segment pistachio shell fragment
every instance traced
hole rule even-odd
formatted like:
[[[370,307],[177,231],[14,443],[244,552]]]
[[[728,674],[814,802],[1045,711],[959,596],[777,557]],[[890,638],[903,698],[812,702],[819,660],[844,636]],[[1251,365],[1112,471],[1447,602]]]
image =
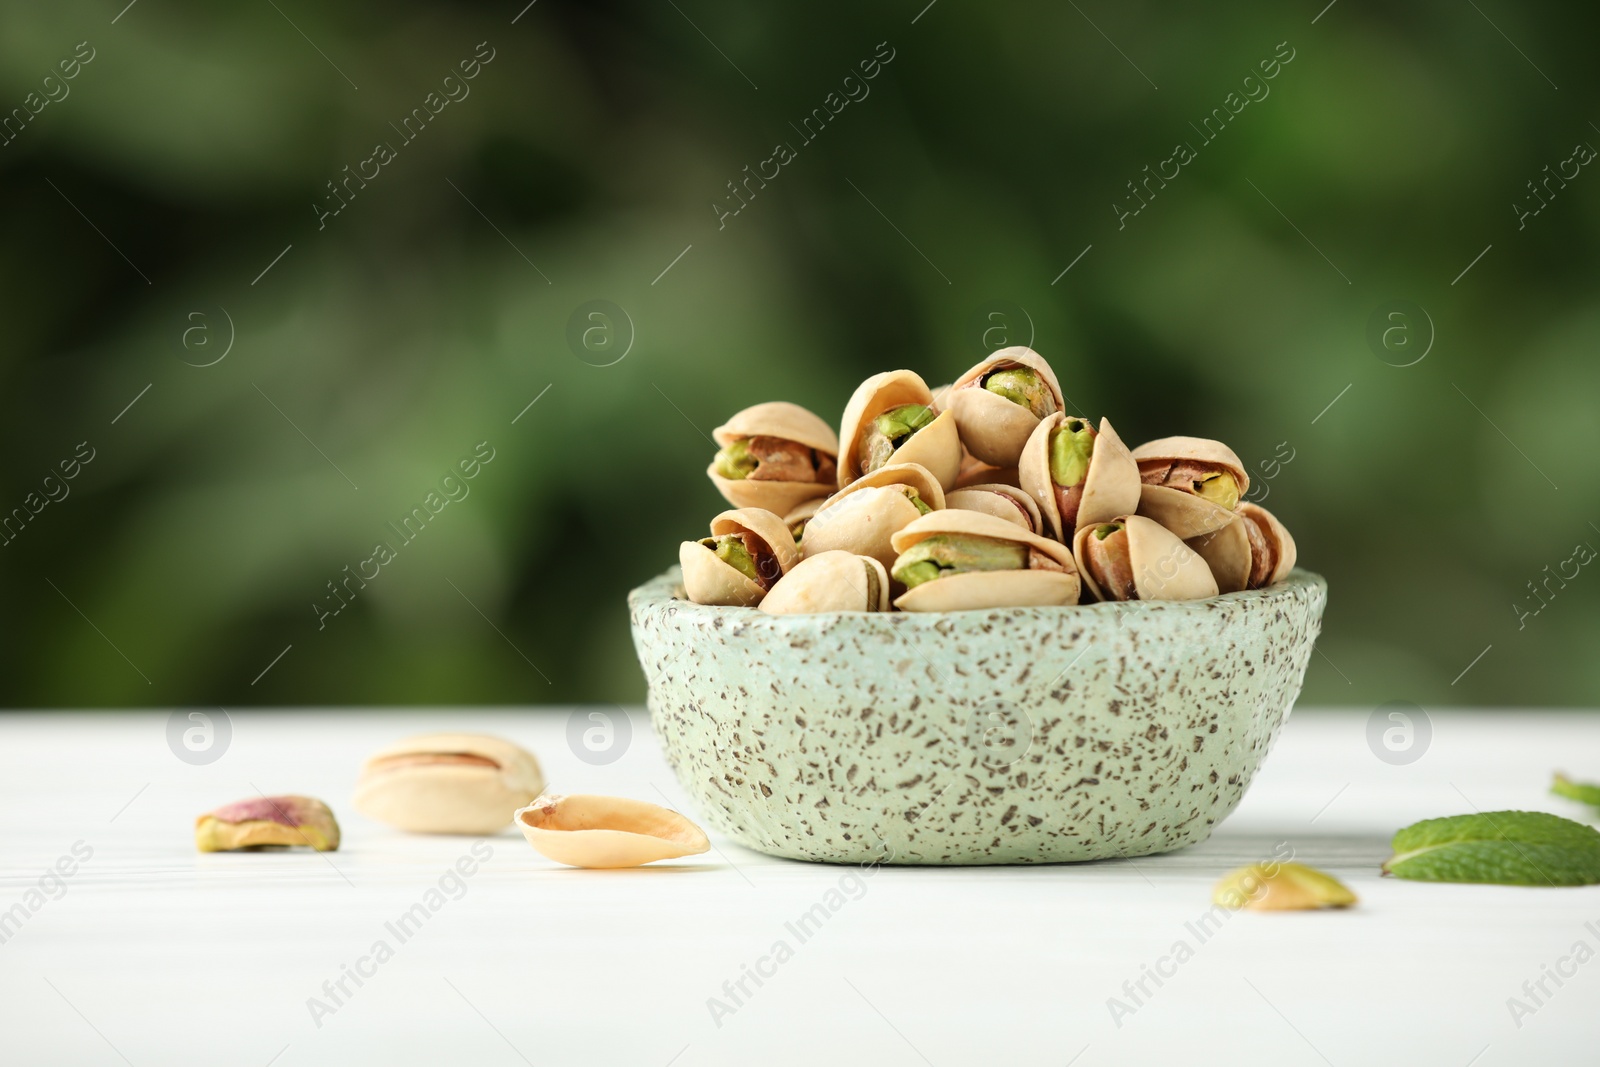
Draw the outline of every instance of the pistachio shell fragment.
[[[948,395],[946,407],[953,413],[963,445],[970,454],[983,462],[1002,467],[1017,465],[1021,451],[1041,419],[1060,411],[1064,403],[1057,377],[1046,360],[1025,345],[998,350],[957,378]]]
[[[604,869],[634,867],[660,860],[704,853],[711,845],[702,829],[674,811],[647,802],[600,795],[547,795],[541,796],[514,813],[513,820],[534,849],[548,858],[573,867]]]
[[[722,512],[710,523],[711,537],[681,544],[679,556],[686,596],[697,604],[754,607],[778,579],[799,561],[799,552],[789,528],[776,514],[760,509],[746,508]]]
[[[1042,419],[1024,446],[1018,468],[1021,487],[1034,498],[1050,535],[1069,545],[1076,531],[1089,524],[1100,523],[1137,509],[1140,489],[1138,466],[1107,418],[1102,418],[1097,432],[1087,420],[1058,413]]]
[[[894,535],[892,545],[899,553],[890,575],[908,588],[894,603],[901,611],[950,611],[1005,607],[1070,605],[1078,602],[1079,580],[1072,557],[1063,545],[1023,530],[1018,524],[976,511],[945,510],[920,518]]]
[[[1147,442],[1132,451],[1142,480],[1138,513],[1154,519],[1183,539],[1191,539],[1221,529],[1232,521],[1240,499],[1249,491],[1249,475],[1235,453],[1220,441],[1178,436]]]
[[[896,557],[890,540],[893,534],[922,515],[945,507],[946,496],[939,482],[926,468],[914,463],[894,463],[869,472],[826,500],[803,528],[800,546],[805,557],[830,551],[841,551],[870,556],[887,567]]]
[[[706,472],[727,501],[739,508],[759,507],[781,515],[806,499],[826,496],[833,488],[837,478],[838,440],[832,428],[812,412],[789,402],[766,402],[740,411],[711,433],[720,448]]]
[[[539,764],[530,752],[502,738],[476,734],[434,734],[407,738],[379,749],[363,763],[353,798],[357,810],[373,819],[412,833],[481,835],[500,831],[511,821],[512,813],[538,796],[545,785]]]
[[[888,611],[890,580],[883,564],[873,557],[835,550],[808,556],[778,582],[759,605],[759,610],[772,615]]]
[[[1214,886],[1213,903],[1230,908],[1264,911],[1287,910],[1310,910],[1347,907],[1357,903],[1357,896],[1334,877],[1309,866],[1292,862],[1271,862],[1242,867],[1228,873]]]
[[[952,488],[959,474],[964,453],[953,415],[947,411],[939,411],[924,380],[912,371],[900,370],[875,374],[857,387],[846,407],[839,436],[838,486],[842,489],[869,472],[891,463],[916,463],[928,469],[944,489]]]
[[[231,851],[273,846],[306,846],[318,851],[335,851],[340,843],[340,829],[329,807],[322,800],[298,795],[259,796],[230,803],[198,817],[195,828],[196,847],[201,852]]]
[[[978,484],[955,490],[945,496],[945,506],[949,509],[981,512],[1015,523],[1032,534],[1044,533],[1043,521],[1038,507],[1028,493],[1015,486],[998,484]]]
[[[1218,586],[1207,564],[1195,551],[1154,520],[1138,515],[1123,515],[1110,522],[1081,526],[1073,540],[1073,553],[1085,587],[1100,601],[1198,599],[1218,595]]]

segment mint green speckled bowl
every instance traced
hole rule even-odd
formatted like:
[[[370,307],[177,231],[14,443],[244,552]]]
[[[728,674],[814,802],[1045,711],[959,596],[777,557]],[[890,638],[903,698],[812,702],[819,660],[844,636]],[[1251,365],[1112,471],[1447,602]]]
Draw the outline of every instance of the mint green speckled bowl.
[[[1202,841],[1237,805],[1299,694],[1327,597],[1323,579],[1300,569],[1272,587],[1197,601],[979,610],[941,614],[895,613],[769,616],[754,609],[698,606],[683,599],[676,568],[631,592],[633,637],[647,679],[653,723],[677,775],[711,825],[758,852],[802,860],[946,865],[1062,862],[1157,854]]]

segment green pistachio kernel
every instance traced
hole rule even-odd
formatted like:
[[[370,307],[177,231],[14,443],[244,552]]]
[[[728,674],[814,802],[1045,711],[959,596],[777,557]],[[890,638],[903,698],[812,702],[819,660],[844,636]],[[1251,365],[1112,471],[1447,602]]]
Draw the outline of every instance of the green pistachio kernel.
[[[1238,484],[1231,474],[1219,473],[1197,480],[1194,484],[1195,494],[1219,505],[1228,510],[1235,510],[1239,500]]]
[[[714,552],[717,558],[733,567],[750,580],[759,584],[759,577],[755,561],[749,552],[740,535],[732,534],[703,539],[700,543]]]
[[[932,422],[935,416],[931,409],[921,404],[907,404],[886,410],[874,418],[867,433],[862,437],[860,451],[863,473],[870,473],[891,462],[894,452],[911,436]]]
[[[758,460],[749,450],[746,439],[739,439],[720,450],[716,455],[713,468],[718,475],[728,480],[744,480],[757,468]]]
[[[903,488],[907,498],[918,510],[919,515],[926,515],[932,512],[933,509],[924,502],[915,488],[907,486]]]
[[[1104,524],[1096,527],[1094,535],[1097,540],[1104,540],[1113,534],[1124,529],[1124,523],[1117,522]]]
[[[1027,567],[1028,550],[1025,545],[990,538],[941,534],[922,539],[897,558],[892,576],[909,588],[948,574],[978,571],[1017,570]]]
[[[1042,418],[1056,411],[1056,405],[1047,385],[1034,370],[1022,367],[1009,367],[991,373],[984,381],[983,388],[1031,411],[1036,416]]]
[[[1085,421],[1068,419],[1052,434],[1049,447],[1049,466],[1052,480],[1057,486],[1068,487],[1079,485],[1085,480],[1095,444],[1095,433]]]

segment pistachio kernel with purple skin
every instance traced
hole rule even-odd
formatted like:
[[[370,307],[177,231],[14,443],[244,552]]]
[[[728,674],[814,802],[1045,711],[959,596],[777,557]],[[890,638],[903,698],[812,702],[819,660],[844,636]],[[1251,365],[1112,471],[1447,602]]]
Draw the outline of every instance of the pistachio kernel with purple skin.
[[[224,805],[197,818],[195,830],[196,846],[200,852],[230,851],[275,846],[307,846],[319,851],[336,851],[340,842],[340,828],[326,803],[314,798],[295,795],[249,798]]]

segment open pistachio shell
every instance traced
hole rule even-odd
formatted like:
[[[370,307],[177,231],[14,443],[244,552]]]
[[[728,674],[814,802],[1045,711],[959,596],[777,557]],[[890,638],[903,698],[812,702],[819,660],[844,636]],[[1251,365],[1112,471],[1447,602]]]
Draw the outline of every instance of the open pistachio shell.
[[[711,845],[702,829],[674,811],[649,803],[625,798],[595,795],[550,795],[541,796],[515,813],[513,820],[534,850],[555,861],[574,867],[607,869],[633,867],[659,860],[705,853]]]
[[[1241,515],[1220,529],[1187,540],[1184,542],[1205,560],[1215,579],[1220,593],[1236,592],[1248,588],[1252,564],[1252,553],[1245,520]]]
[[[1266,560],[1253,558],[1251,587],[1255,588],[1278,582],[1285,578],[1294,567],[1297,560],[1297,549],[1293,538],[1281,522],[1266,509],[1253,503],[1242,503],[1238,510],[1242,520],[1254,524],[1267,550]],[[1256,548],[1258,544],[1255,538],[1250,537],[1252,548]]]
[[[1218,586],[1205,561],[1192,549],[1159,523],[1139,515],[1122,515],[1109,520],[1124,524],[1133,584],[1138,600],[1181,600],[1198,599],[1218,595]],[[1107,593],[1095,579],[1092,567],[1086,566],[1086,544],[1100,524],[1080,526],[1073,540],[1073,553],[1085,586],[1098,600],[1118,599]]]
[[[843,489],[863,474],[859,452],[862,439],[872,420],[881,413],[905,404],[918,404],[934,408],[933,395],[921,377],[908,369],[875,374],[857,387],[845,409],[839,436],[838,485]],[[929,424],[910,436],[893,455],[893,463],[916,463],[928,469],[945,489],[952,488],[959,474],[963,452],[954,417],[944,410]]]
[[[408,738],[382,748],[364,762],[354,795],[354,806],[365,815],[409,832],[444,834],[490,834],[509,824],[513,812],[536,798],[545,786],[539,765],[533,754],[502,738],[475,734],[435,734]]]
[[[1141,486],[1138,513],[1156,520],[1183,539],[1191,539],[1219,530],[1232,521],[1236,511],[1186,490],[1170,486],[1145,484]],[[1236,485],[1238,498],[1242,499],[1249,489],[1249,476],[1236,454],[1224,444],[1215,440],[1178,436],[1144,443],[1131,452],[1142,471],[1149,464],[1161,461],[1180,463],[1185,461],[1217,467],[1231,475]]]
[[[914,463],[894,463],[859,478],[827,500],[807,523],[799,546],[805,556],[831,551],[843,551],[872,557],[888,568],[897,555],[889,542],[893,534],[919,517],[921,513],[905,495],[905,488],[914,489],[928,508],[937,511],[945,507],[945,495],[940,483],[926,468]]]
[[[783,514],[783,520],[786,526],[793,532],[797,526],[803,528],[803,524],[808,523],[825,502],[826,498],[815,497],[802,502]],[[800,537],[796,535],[797,543]]]
[[[962,442],[970,454],[983,462],[1002,467],[1016,465],[1022,450],[1041,419],[1030,410],[981,386],[980,380],[992,371],[1013,366],[1035,371],[1048,391],[1055,411],[1061,411],[1064,402],[1057,378],[1046,360],[1025,345],[998,350],[960,376],[950,389],[945,405],[954,415]]]
[[[1079,580],[1071,554],[1064,545],[1028,532],[1015,523],[979,512],[947,509],[922,517],[894,535],[892,542],[897,553],[902,553],[924,539],[939,535],[971,536],[1012,542],[1040,553],[1062,567],[1061,571],[1034,569],[979,571],[951,574],[921,583],[897,598],[894,603],[902,611],[936,612],[1010,607],[1072,605],[1078,602]]]
[[[760,584],[717,556],[713,550],[696,541],[681,543],[680,556],[685,592],[689,599],[698,604],[754,607],[767,592]],[[776,515],[765,510],[748,508],[722,512],[712,521],[710,529],[713,537],[734,534],[750,534],[766,545],[778,563],[780,574],[785,573],[797,563],[800,555],[788,526]]]
[[[811,614],[841,612],[889,611],[890,580],[884,565],[873,557],[842,551],[826,551],[805,558],[778,582],[759,605],[759,610],[769,614]]]
[[[829,425],[813,413],[795,404],[780,401],[758,404],[740,411],[711,433],[718,446],[726,447],[736,441],[757,437],[768,437],[791,441],[835,459],[838,452],[837,436]],[[725,499],[736,507],[758,507],[782,515],[804,500],[826,496],[834,487],[832,481],[798,480],[770,480],[763,478],[729,479],[718,473],[715,458],[706,473]]]
[[[1030,495],[1017,487],[1003,484],[981,484],[955,490],[945,496],[946,509],[966,510],[985,513],[1015,523],[1032,534],[1043,533],[1043,521],[1038,507]]]
[[[1091,523],[1100,523],[1136,509],[1141,498],[1138,468],[1127,448],[1106,417],[1101,419],[1088,466],[1074,529],[1064,529],[1049,462],[1051,434],[1069,417],[1064,413],[1056,413],[1040,421],[1023,448],[1018,467],[1020,485],[1036,500],[1048,534],[1069,545],[1076,531]]]

